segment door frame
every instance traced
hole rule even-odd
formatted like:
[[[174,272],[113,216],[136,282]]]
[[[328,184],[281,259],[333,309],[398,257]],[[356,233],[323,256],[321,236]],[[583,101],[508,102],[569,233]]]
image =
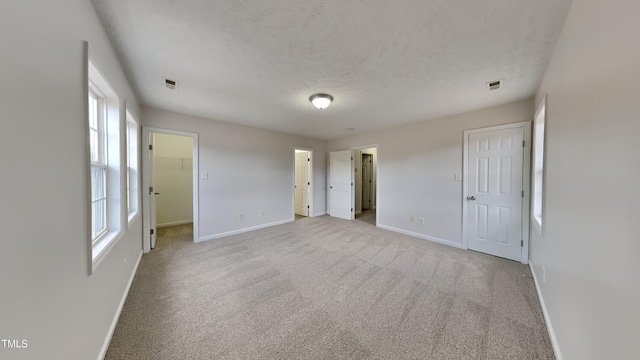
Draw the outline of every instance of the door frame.
[[[313,156],[313,149],[299,146],[293,146],[293,186],[292,213],[292,219],[295,220],[295,169],[296,157],[295,159],[296,150],[307,151],[309,154],[310,161],[309,162],[309,180],[310,184],[308,188],[308,196],[309,208],[308,217],[314,217],[313,204],[313,188],[314,184],[313,175],[313,165],[314,161]]]
[[[199,169],[198,151],[199,147],[198,142],[198,134],[189,132],[161,128],[142,126],[142,165],[143,187],[142,191],[143,199],[143,252],[147,253],[151,250],[150,231],[150,207],[149,180],[149,134],[154,133],[160,133],[170,135],[175,135],[189,137],[193,139],[193,172],[192,176],[193,186],[193,197],[192,201],[193,211],[193,241],[196,242],[199,238],[199,216],[198,211],[199,207],[198,203]]]
[[[376,221],[375,226],[377,227],[379,223],[379,212],[378,210],[380,202],[379,194],[380,184],[379,180],[380,158],[380,150],[378,144],[372,144],[361,146],[351,147],[352,152],[355,150],[362,150],[372,148],[376,148],[375,154],[375,158],[377,166],[375,172],[372,171],[372,179],[375,175],[376,186],[375,193],[375,206],[373,203],[371,208],[376,210]],[[356,190],[352,189],[352,205],[355,206],[355,191]],[[353,174],[353,168],[352,171]]]
[[[469,166],[469,135],[478,133],[521,128],[524,130],[525,145],[523,151],[523,188],[524,194],[522,204],[522,236],[523,244],[521,254],[521,263],[528,264],[529,260],[529,231],[530,225],[529,221],[530,203],[530,187],[531,155],[531,121],[526,121],[467,130],[464,131],[463,145],[462,208],[462,249],[468,249],[468,200],[467,202],[469,179],[468,180]]]

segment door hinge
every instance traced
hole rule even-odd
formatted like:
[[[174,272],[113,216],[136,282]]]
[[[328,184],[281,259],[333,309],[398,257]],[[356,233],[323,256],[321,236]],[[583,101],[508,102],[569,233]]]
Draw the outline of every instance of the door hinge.
[[[351,208],[351,212],[353,212],[353,208]]]
[[[307,209],[310,209],[310,206],[308,204]]]
[[[354,160],[353,156],[352,158],[351,156],[351,160]]]
[[[310,182],[308,182],[308,185],[310,185]]]
[[[151,143],[149,146],[149,150],[153,150],[153,146]]]
[[[310,162],[310,158],[308,158],[308,162]]]
[[[522,146],[524,149],[525,145],[525,140],[523,140],[522,142]]]
[[[521,240],[521,247],[523,247],[523,240]]]
[[[354,185],[352,181],[351,184],[352,187]]]
[[[150,229],[150,235],[154,235],[154,229]]]
[[[149,193],[153,193],[154,191],[153,187],[149,187]]]

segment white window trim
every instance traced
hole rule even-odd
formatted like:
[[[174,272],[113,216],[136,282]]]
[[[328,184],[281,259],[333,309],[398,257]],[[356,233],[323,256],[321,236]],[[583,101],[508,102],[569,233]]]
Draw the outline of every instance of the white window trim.
[[[544,233],[545,195],[546,141],[546,108],[547,96],[545,95],[542,100],[536,111],[533,124],[532,161],[532,170],[531,174],[532,190],[531,213],[531,221],[542,236]],[[539,129],[542,125],[542,130]]]
[[[140,135],[140,128],[136,117],[128,110],[126,112],[126,158],[127,160],[125,166],[126,175],[125,175],[128,182],[128,189],[125,189],[127,196],[127,202],[126,206],[127,212],[128,226],[130,226],[140,214],[140,185],[139,181],[140,161],[139,151]],[[134,128],[135,142],[130,145],[132,127]],[[131,198],[135,199],[134,206],[130,206]]]

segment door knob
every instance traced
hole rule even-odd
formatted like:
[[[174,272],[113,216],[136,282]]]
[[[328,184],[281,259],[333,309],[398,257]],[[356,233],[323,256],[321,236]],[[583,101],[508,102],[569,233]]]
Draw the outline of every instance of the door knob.
[[[330,186],[330,189],[333,189],[333,186]]]
[[[467,200],[474,201],[476,200],[475,196],[469,196],[468,195]]]

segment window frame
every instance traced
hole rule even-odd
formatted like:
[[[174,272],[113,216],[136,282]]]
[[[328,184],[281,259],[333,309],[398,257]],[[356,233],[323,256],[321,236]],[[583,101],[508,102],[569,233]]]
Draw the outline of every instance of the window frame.
[[[123,187],[126,180],[123,173],[125,164],[124,150],[125,126],[124,122],[125,116],[123,108],[124,103],[101,70],[100,62],[91,55],[89,44],[85,41],[85,90],[84,95],[86,103],[84,121],[86,131],[87,185],[87,212],[88,272],[91,276],[110,251],[122,236],[126,226],[125,205],[122,198],[126,195]],[[104,213],[106,228],[94,234],[94,215],[96,211],[93,206],[93,185],[95,169],[104,171],[103,181],[105,201]],[[98,99],[100,119],[97,133],[104,139],[103,145],[98,146],[98,156],[92,156],[92,125],[90,124],[91,94]]]
[[[538,106],[534,117],[533,128],[532,157],[532,167],[531,180],[532,184],[531,219],[540,234],[544,235],[545,193],[546,133],[547,121],[547,96],[545,95]]]
[[[107,195],[108,171],[108,164],[106,158],[107,148],[106,129],[106,104],[104,96],[93,82],[89,81],[88,99],[91,104],[92,97],[95,102],[95,107],[96,127],[94,128],[91,123],[92,107],[89,103],[89,123],[91,174],[90,190],[91,196],[91,242],[93,247],[108,231],[108,225],[107,218],[109,203]],[[96,202],[103,202],[104,206],[101,211],[102,215],[102,226],[100,230],[96,232],[96,221],[94,215]],[[97,195],[93,185],[97,171],[102,172],[101,181],[101,195]],[[94,130],[96,133],[96,143],[97,161],[93,156],[93,144],[91,135]]]
[[[136,118],[128,108],[125,116],[126,158],[125,173],[126,181],[125,186],[126,212],[129,226],[140,213],[139,180],[139,144],[140,134],[138,122]]]

